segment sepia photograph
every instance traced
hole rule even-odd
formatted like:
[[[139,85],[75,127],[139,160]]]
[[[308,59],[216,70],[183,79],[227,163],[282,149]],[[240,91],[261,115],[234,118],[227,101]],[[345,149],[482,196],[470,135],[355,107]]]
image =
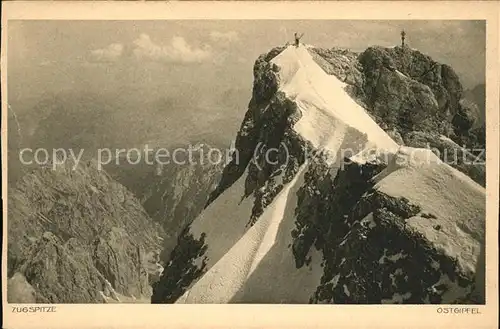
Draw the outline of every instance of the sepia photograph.
[[[487,19],[333,19],[282,16],[271,19],[166,18],[162,19],[9,19],[2,27],[2,152],[4,224],[3,265],[4,301],[16,306],[8,312],[28,313],[61,304],[275,304],[448,305],[459,308],[436,308],[438,313],[478,313],[486,303],[486,270],[487,195],[486,185],[496,190],[498,171],[498,144],[498,116],[487,113],[487,86],[487,63]],[[486,170],[492,160],[497,168]]]

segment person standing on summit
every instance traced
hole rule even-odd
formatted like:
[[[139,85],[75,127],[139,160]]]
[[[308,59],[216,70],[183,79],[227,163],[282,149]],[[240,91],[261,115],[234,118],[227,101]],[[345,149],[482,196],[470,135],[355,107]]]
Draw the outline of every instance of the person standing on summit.
[[[298,47],[299,47],[300,43],[300,39],[302,38],[304,34],[303,33],[299,36],[297,32],[294,33],[295,41],[295,46]]]

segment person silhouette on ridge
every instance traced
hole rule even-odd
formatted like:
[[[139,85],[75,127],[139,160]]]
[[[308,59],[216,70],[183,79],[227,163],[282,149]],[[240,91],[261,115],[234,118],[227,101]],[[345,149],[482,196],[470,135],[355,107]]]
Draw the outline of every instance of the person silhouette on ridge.
[[[300,44],[300,40],[303,36],[304,35],[303,33],[299,36],[297,32],[294,33],[295,41],[295,47],[297,47],[298,48]]]

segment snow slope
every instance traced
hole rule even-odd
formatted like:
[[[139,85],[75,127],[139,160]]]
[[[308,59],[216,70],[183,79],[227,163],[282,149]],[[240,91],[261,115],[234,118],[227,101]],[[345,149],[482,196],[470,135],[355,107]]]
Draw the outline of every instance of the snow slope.
[[[200,215],[193,223],[190,229],[191,233],[196,237],[200,237],[202,233],[206,234],[208,240],[209,252],[207,266],[211,267],[243,236],[248,228],[246,225],[251,215],[254,198],[250,196],[244,199],[245,181],[248,172],[246,172],[230,187],[204,210]],[[216,238],[215,242],[209,241]]]
[[[419,205],[424,213],[433,215],[437,218],[428,218],[417,216],[410,218],[407,223],[419,231],[436,246],[443,249],[449,256],[456,257],[460,266],[466,271],[474,271],[481,244],[484,240],[485,228],[485,189],[466,175],[441,161],[431,150],[406,147],[401,147],[389,163],[388,167],[375,178],[376,182],[375,189],[395,197],[405,197],[413,204]],[[440,226],[439,230],[434,229],[436,225]]]
[[[248,302],[256,302],[279,303],[283,301],[290,302],[305,302],[314,291],[322,275],[320,264],[322,258],[320,253],[316,252],[312,257],[311,266],[296,270],[293,255],[289,249],[292,239],[290,233],[294,226],[294,218],[293,214],[296,204],[296,193],[302,182],[306,165],[304,165],[292,181],[279,194],[257,222],[243,236],[198,282],[179,299],[176,303],[223,303],[243,301]]]

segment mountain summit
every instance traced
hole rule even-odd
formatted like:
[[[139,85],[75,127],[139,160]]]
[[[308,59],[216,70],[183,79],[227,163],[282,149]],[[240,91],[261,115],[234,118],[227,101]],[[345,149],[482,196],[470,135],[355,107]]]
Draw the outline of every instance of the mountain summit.
[[[469,129],[454,124],[456,115],[463,112],[460,104],[461,86],[453,70],[410,48],[370,48],[360,54],[338,49],[319,49],[303,45],[276,48],[258,58],[255,64],[253,94],[236,140],[238,155],[225,167],[218,185],[200,216],[182,232],[159,281],[153,286],[153,303],[483,303],[477,282],[484,282],[484,272],[478,264],[484,243],[485,211],[485,189],[481,185],[481,169],[464,163],[446,164],[442,157],[429,149],[412,147],[416,140],[434,140],[440,148],[465,151],[450,139],[468,139]]]

